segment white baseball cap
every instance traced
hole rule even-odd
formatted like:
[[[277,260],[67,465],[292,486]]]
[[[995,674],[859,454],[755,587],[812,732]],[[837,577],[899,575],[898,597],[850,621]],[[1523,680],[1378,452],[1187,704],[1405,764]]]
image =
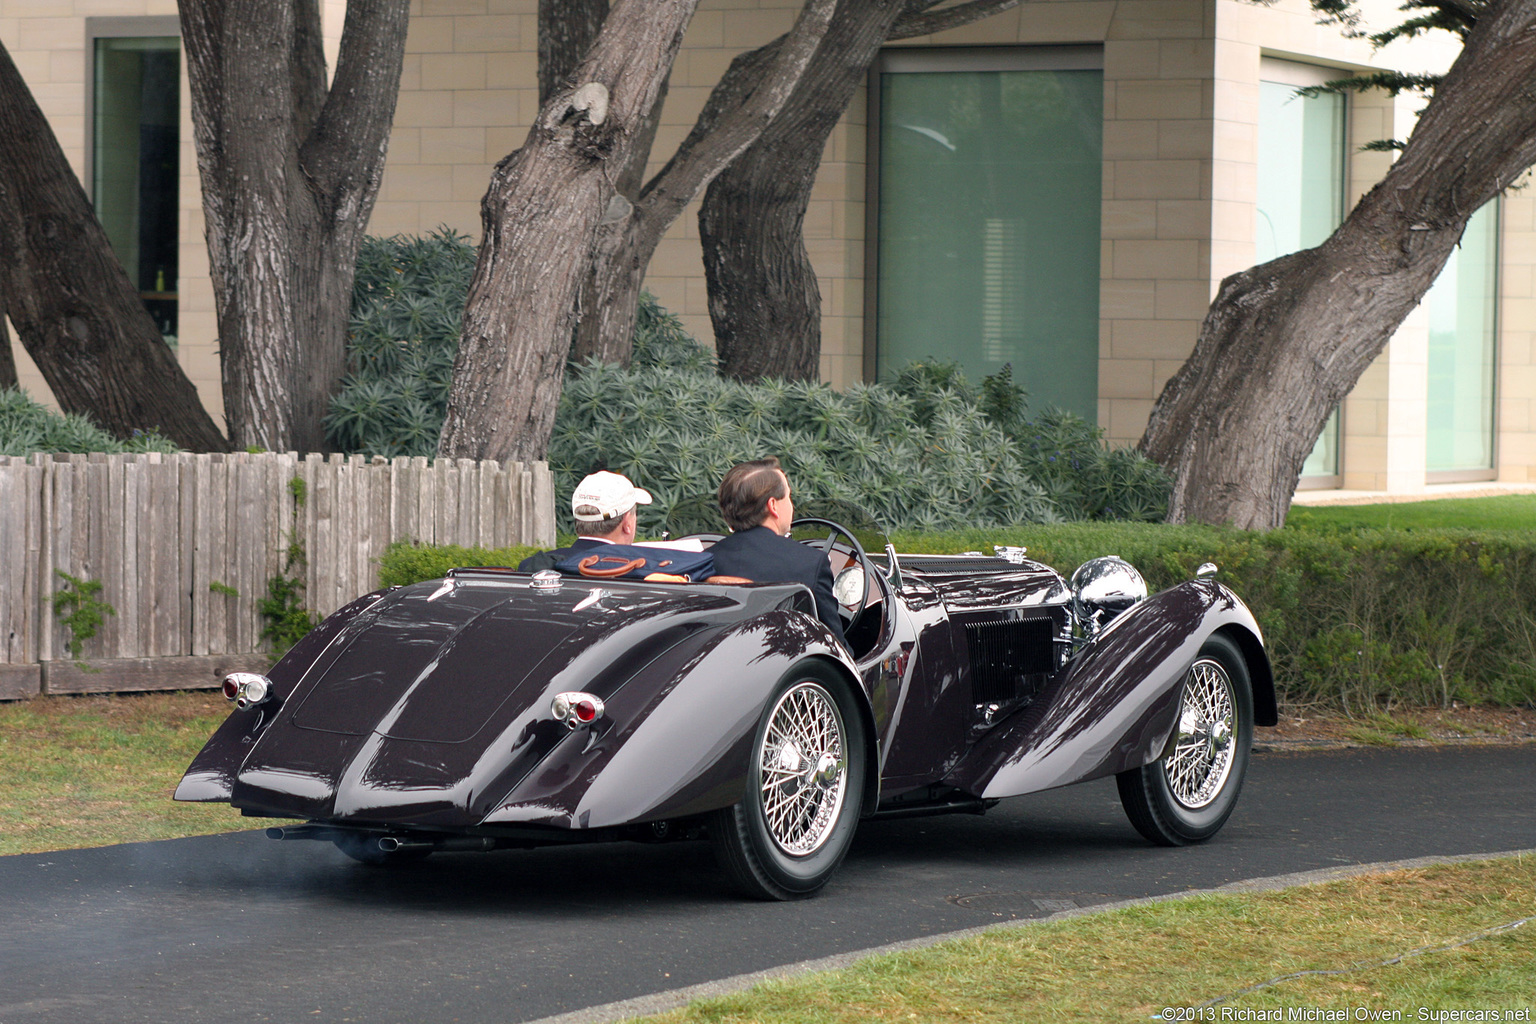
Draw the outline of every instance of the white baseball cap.
[[[617,518],[636,505],[651,504],[653,499],[649,492],[635,486],[623,475],[601,470],[585,477],[575,489],[572,496],[572,510],[575,520],[585,522],[599,522]],[[584,507],[595,508],[597,513],[583,513],[576,510]]]

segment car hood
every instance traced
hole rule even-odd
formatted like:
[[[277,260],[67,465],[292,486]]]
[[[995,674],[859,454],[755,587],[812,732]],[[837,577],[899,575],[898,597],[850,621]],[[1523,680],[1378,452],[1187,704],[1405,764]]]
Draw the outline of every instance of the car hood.
[[[607,698],[666,650],[703,631],[742,618],[744,601],[715,593],[669,588],[569,582],[555,590],[536,590],[525,577],[450,579],[401,588],[362,614],[317,658],[244,760],[233,785],[231,801],[252,812],[329,819],[417,821],[455,827],[470,823],[568,734],[549,714],[550,699],[561,690],[584,690]]]

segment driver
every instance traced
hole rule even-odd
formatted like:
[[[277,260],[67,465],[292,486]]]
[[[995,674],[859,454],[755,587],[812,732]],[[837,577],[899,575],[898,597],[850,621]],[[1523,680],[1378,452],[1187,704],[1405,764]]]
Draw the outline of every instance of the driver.
[[[805,584],[814,596],[818,618],[846,645],[828,558],[822,552],[787,539],[794,514],[790,486],[777,458],[772,457],[738,464],[725,474],[717,494],[724,519],[733,532],[710,547],[716,572],[757,582],[796,582]]]

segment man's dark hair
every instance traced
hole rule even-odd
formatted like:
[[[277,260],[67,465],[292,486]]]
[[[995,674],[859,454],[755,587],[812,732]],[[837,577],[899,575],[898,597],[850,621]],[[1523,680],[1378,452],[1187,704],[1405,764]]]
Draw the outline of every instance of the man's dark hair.
[[[615,530],[629,512],[636,506],[632,506],[616,516],[597,521],[574,520],[574,533],[578,536],[605,536]],[[584,514],[597,514],[598,510],[595,506],[580,505],[577,510]]]
[[[737,532],[761,525],[767,513],[767,503],[770,498],[781,499],[788,496],[788,487],[777,458],[770,457],[738,464],[730,469],[723,479],[718,492],[718,499],[722,514],[729,526]]]

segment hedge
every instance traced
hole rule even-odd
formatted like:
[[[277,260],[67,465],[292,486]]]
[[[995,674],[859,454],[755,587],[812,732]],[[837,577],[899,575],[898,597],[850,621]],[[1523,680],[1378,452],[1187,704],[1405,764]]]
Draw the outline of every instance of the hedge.
[[[468,566],[495,566],[515,568],[522,560],[541,549],[535,547],[519,546],[497,549],[451,545],[433,546],[397,541],[388,546],[380,561],[379,586],[399,586],[443,577],[452,568]]]
[[[897,550],[948,552],[989,549],[993,543],[1026,545],[1033,557],[1067,574],[1085,559],[1115,553],[1137,565],[1153,592],[1192,577],[1198,565],[1209,560],[1219,566],[1218,578],[1243,597],[1257,617],[1273,662],[1281,701],[1292,706],[1319,704],[1357,714],[1394,706],[1447,706],[1451,703],[1536,706],[1536,539],[1527,534],[1442,530],[1280,531],[1253,533],[1211,527],[1121,523],[1080,523],[926,535],[897,534]]]
[[[1126,523],[1072,523],[937,533],[896,533],[893,538],[899,551],[943,553],[990,549],[993,544],[1025,545],[1033,557],[1068,575],[1082,561],[1101,554],[1118,554],[1138,566],[1153,592],[1192,577],[1197,566],[1209,560],[1219,565],[1218,578],[1243,597],[1257,616],[1273,661],[1280,700],[1290,706],[1320,705],[1359,715],[1394,706],[1446,706],[1452,703],[1536,706],[1536,540],[1517,533],[1377,530],[1317,532],[1290,528],[1263,534],[1208,527]],[[454,564],[516,564],[528,551],[477,552],[396,546],[386,555],[381,580],[399,582],[438,577]]]

